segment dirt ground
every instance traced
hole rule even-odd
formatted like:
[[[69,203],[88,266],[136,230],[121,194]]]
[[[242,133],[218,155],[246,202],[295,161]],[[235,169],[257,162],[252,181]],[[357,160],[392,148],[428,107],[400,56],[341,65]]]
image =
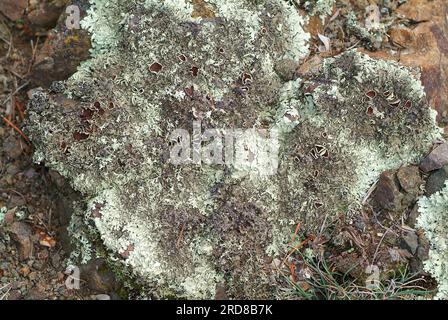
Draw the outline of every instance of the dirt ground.
[[[49,86],[52,80],[61,80],[73,73],[78,63],[88,57],[89,44],[84,32],[69,39],[64,33],[51,31],[64,7],[47,8],[39,14],[29,8],[25,10],[27,1],[19,0],[12,8],[0,4],[0,213],[5,222],[0,227],[0,299],[99,299],[97,295],[106,293],[113,297],[113,293],[101,291],[101,286],[82,284],[82,290],[69,290],[65,283],[69,242],[66,231],[69,214],[60,204],[61,196],[71,192],[57,174],[32,162],[33,150],[32,144],[20,129],[27,112],[28,96],[36,86]],[[428,98],[439,113],[439,122],[446,125],[448,90],[445,86],[445,74],[448,70],[444,64],[448,54],[448,44],[443,11],[448,11],[447,4],[442,1],[399,1],[342,0],[337,2],[332,15],[323,21],[318,17],[311,19],[307,29],[313,36],[312,53],[299,72],[304,72],[317,60],[356,48],[373,56],[400,61],[407,65],[421,68],[423,81],[428,90]],[[402,196],[404,190],[391,181],[398,177],[416,185],[428,183],[429,176],[416,172],[414,166],[403,171],[388,173],[382,176],[366,201],[365,214],[355,225],[347,225],[340,233],[352,249],[344,250],[324,245],[329,241],[308,234],[305,247],[324,252],[332,272],[349,273],[354,279],[364,273],[366,258],[374,256],[378,263],[406,265],[413,275],[405,281],[419,280],[413,284],[426,290],[432,290],[435,284],[423,271],[421,262],[427,254],[428,246],[423,236],[412,228],[416,216],[415,200],[422,193],[417,192],[398,210],[382,215],[375,214],[385,206],[382,190],[390,191],[397,197]],[[298,297],[305,298],[311,284],[303,279],[308,277],[304,273],[317,273],[303,256],[295,256],[285,273],[303,295]],[[366,7],[373,3],[378,3],[385,28],[370,38],[362,34],[363,29],[349,23],[350,12],[354,12],[360,27],[364,26],[369,16]],[[431,57],[438,57],[439,64],[433,64]],[[73,41],[79,45],[70,46]]]

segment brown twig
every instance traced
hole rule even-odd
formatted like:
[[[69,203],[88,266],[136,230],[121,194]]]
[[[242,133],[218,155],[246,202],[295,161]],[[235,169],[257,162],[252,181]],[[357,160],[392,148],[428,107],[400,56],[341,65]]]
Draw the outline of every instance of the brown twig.
[[[20,101],[16,98],[15,105],[16,108],[19,113],[19,115],[22,121],[26,118],[25,117],[24,110]]]
[[[17,132],[21,135],[24,140],[29,144],[31,144],[31,142],[27,136],[13,123],[5,117],[3,116],[2,115],[3,120]]]

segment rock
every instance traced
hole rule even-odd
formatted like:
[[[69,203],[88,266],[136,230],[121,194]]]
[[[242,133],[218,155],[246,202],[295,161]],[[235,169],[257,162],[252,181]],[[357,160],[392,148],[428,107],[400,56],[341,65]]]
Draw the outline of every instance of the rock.
[[[47,29],[55,27],[58,20],[65,7],[71,2],[67,0],[50,1],[46,0],[35,3],[29,7],[27,16],[31,24],[34,26]]]
[[[23,260],[30,258],[32,254],[33,250],[33,244],[31,239],[32,233],[32,229],[27,223],[23,222],[15,222],[10,226],[9,230],[13,239],[18,243],[20,259]]]
[[[430,244],[424,233],[419,231],[418,234],[418,242],[419,244],[415,254],[414,255],[411,259],[410,262],[411,271],[416,274],[423,274],[427,275],[428,274],[424,269],[424,262],[428,260],[429,256]]]
[[[2,0],[0,3],[0,12],[2,13],[8,18],[13,21],[19,20],[19,19],[23,17],[26,7],[27,9],[28,1],[26,0]]]
[[[444,167],[438,170],[433,171],[429,176],[426,182],[425,191],[425,195],[429,196],[439,191],[444,187],[446,182],[448,179],[448,166],[444,166]]]
[[[405,234],[402,239],[402,244],[403,248],[407,249],[414,256],[417,251],[417,249],[419,244],[418,239],[419,239],[417,234],[415,232],[411,231]]]
[[[298,67],[298,63],[294,61],[289,59],[284,59],[286,60],[281,60],[275,63],[274,69],[279,76],[285,81],[288,81],[293,80],[295,74]]]
[[[382,173],[376,188],[373,194],[373,199],[375,204],[380,208],[391,211],[399,211],[401,208],[401,202],[403,197],[396,182],[396,177],[394,171],[387,171]]]
[[[430,243],[426,236],[425,236],[424,232],[419,232],[418,236],[419,238],[419,246],[416,253],[416,257],[422,261],[426,261],[429,257]]]
[[[443,143],[435,148],[428,156],[423,159],[420,165],[420,169],[425,172],[429,172],[438,169],[442,168],[444,165],[448,164],[448,143]]]
[[[117,283],[114,273],[110,271],[104,259],[99,258],[90,261],[86,264],[81,266],[80,270],[81,272],[81,279],[85,281],[90,289],[97,292],[105,293],[109,293],[117,289],[118,284]]]
[[[65,23],[65,19],[60,19],[56,28],[50,31],[42,48],[40,49],[35,62],[31,71],[30,79],[32,87],[43,87],[47,88],[51,86],[52,82],[66,79],[76,72],[77,68],[81,62],[88,59],[90,55],[89,51],[91,48],[90,35],[86,30],[80,29],[67,30]],[[81,10],[81,20],[85,14],[85,10]],[[49,10],[59,11],[58,7]],[[41,14],[44,20],[47,16]]]
[[[33,67],[30,78],[32,86],[48,88],[53,81],[64,80],[71,76],[77,69],[78,65],[89,57],[90,43],[90,39],[87,32],[83,30],[72,30],[68,32],[61,32],[53,31],[46,41],[43,48],[36,59],[36,63]]]
[[[400,184],[403,189],[408,193],[415,196],[418,194],[420,186],[423,181],[420,174],[418,166],[406,166],[400,168],[397,173],[397,177]]]
[[[315,55],[300,65],[300,66],[297,71],[298,76],[302,78],[306,78],[306,77],[316,73],[318,72],[322,65],[322,61],[323,61],[322,57],[319,55]]]
[[[407,218],[406,223],[409,227],[414,228],[415,228],[418,216],[419,215],[418,210],[418,205],[416,204],[409,213],[408,217]]]
[[[411,272],[416,275],[425,274],[423,261],[415,257],[411,257],[409,261],[409,267]]]
[[[400,26],[398,27],[394,27],[390,29],[389,34],[391,38],[392,41],[396,44],[404,48],[411,47],[415,46],[415,42],[416,40],[415,35],[412,29],[405,27]]]

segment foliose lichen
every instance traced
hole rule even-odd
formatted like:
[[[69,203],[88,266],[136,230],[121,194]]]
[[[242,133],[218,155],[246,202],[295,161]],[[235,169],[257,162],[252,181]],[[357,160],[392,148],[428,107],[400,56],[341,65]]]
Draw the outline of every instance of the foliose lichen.
[[[5,215],[7,212],[7,208],[5,207],[1,207],[0,210],[0,225],[2,224],[5,217]]]
[[[72,222],[72,233],[85,252],[78,255],[83,260],[95,254],[95,247],[81,229],[99,234],[110,258],[129,267],[160,297],[212,298],[217,285],[224,284],[231,298],[271,298],[276,296],[278,268],[270,262],[284,254],[293,228],[300,222],[305,233],[326,232],[331,239],[331,228],[321,228],[337,224],[340,214],[349,218],[358,212],[363,196],[381,172],[419,159],[440,134],[416,73],[395,63],[374,60],[354,51],[325,60],[320,70],[300,77],[294,76],[296,67],[307,54],[309,35],[302,30],[303,20],[294,7],[281,0],[245,1],[108,1],[94,0],[83,26],[93,33],[93,56],[56,92],[37,91],[30,102],[27,132],[36,147],[35,159],[56,170],[71,181],[74,188],[84,194],[86,209],[78,212]],[[202,129],[256,129],[278,133],[278,157],[273,174],[265,174],[265,158],[253,165],[239,162],[230,165],[185,163],[175,166],[170,160],[173,130],[183,129],[191,133],[193,121],[200,121]],[[242,139],[248,158],[259,160],[258,138],[252,134]],[[291,66],[286,71],[278,66]]]
[[[300,0],[299,3],[301,3],[310,14],[314,16],[314,15],[318,15],[323,18],[327,16],[331,15],[334,5],[336,1],[334,0],[314,0],[310,1],[306,0]]]
[[[448,226],[448,185],[446,184],[445,188],[429,197],[424,197],[419,200],[419,211],[420,215],[418,219],[418,227],[423,229],[427,238],[431,242],[431,247],[429,253],[429,258],[425,263],[425,270],[431,274],[438,282],[438,290],[436,298],[443,299],[448,299],[448,238],[447,234]]]

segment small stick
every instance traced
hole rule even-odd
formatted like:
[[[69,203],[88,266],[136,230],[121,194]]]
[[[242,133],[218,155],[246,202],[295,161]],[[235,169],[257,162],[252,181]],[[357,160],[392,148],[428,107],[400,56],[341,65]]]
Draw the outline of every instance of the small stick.
[[[19,113],[19,115],[22,121],[25,119],[24,109],[23,108],[20,101],[16,98],[16,99],[15,103],[16,102],[15,106]]]
[[[17,132],[22,136],[27,143],[31,144],[31,142],[27,136],[15,125],[9,120],[6,117],[2,116],[3,120]]]

